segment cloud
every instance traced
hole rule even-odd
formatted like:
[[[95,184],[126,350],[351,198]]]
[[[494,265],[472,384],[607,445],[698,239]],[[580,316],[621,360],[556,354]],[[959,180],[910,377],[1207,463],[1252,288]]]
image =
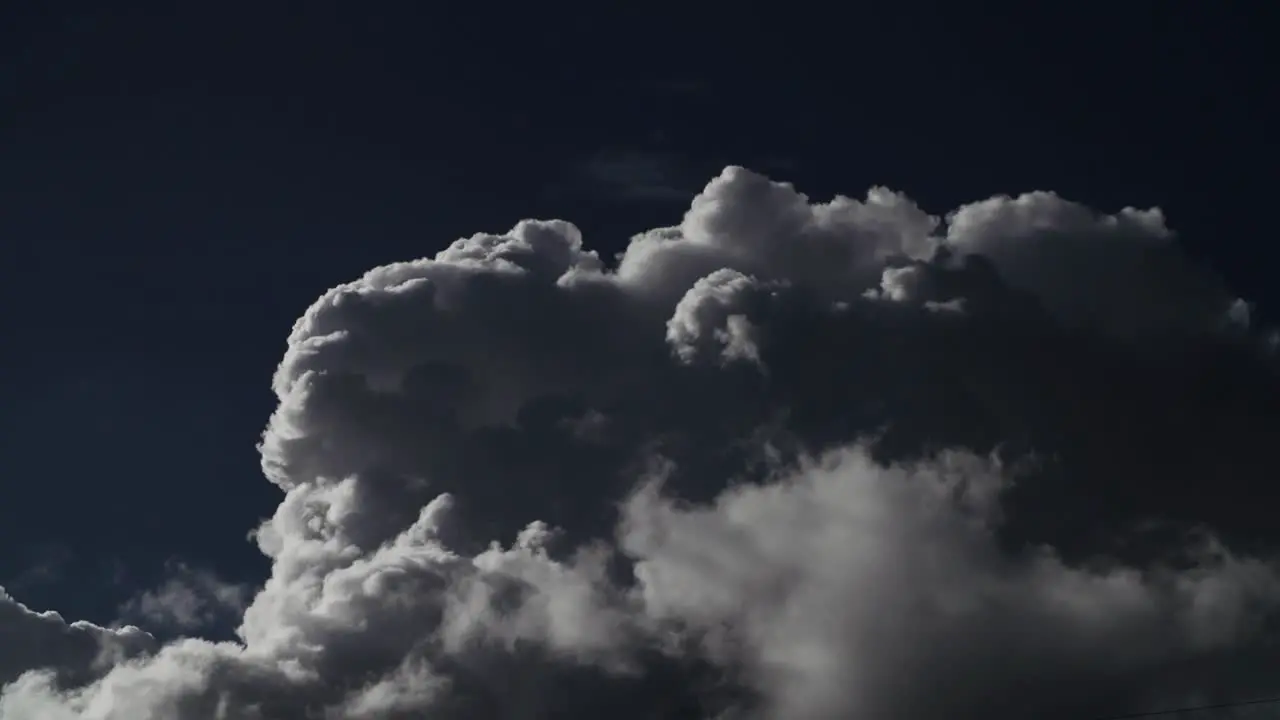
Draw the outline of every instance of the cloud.
[[[765,695],[767,716],[798,719],[848,717],[1089,717],[1100,699],[1118,699],[1137,691],[1158,698],[1176,663],[1190,663],[1210,677],[1223,650],[1256,633],[1280,590],[1273,567],[1255,560],[1237,558],[1210,543],[1195,569],[1113,564],[1092,568],[1069,566],[1049,548],[1006,554],[997,541],[999,497],[1009,479],[997,465],[973,455],[952,453],[923,462],[889,468],[878,466],[861,447],[837,451],[782,479],[730,489],[708,506],[684,507],[647,487],[629,502],[622,544],[637,561],[636,572],[647,612],[693,627],[710,655],[738,666]]]
[[[139,644],[135,655],[99,651],[143,631],[94,629],[13,606],[3,626],[85,639],[63,646],[26,642],[7,652],[0,717],[170,718],[643,717],[820,719],[855,716],[1082,717],[1274,689],[1277,536],[1269,511],[1270,449],[1280,437],[1280,392],[1271,345],[1220,281],[1186,260],[1158,210],[1099,213],[1048,193],[992,198],[936,216],[888,188],[822,202],[742,168],[728,168],[696,195],[680,226],[645,231],[610,265],[565,221],[524,221],[505,234],[464,237],[432,257],[377,268],[322,295],[295,324],[272,384],[279,401],[260,443],[264,475],[282,491],[281,504],[254,534],[272,573],[245,608],[236,643],[187,639]],[[191,596],[161,588],[150,605],[172,612]]]
[[[665,153],[631,151],[627,152],[601,152],[588,159],[579,169],[581,180],[592,192],[629,201],[685,202],[697,192],[696,185],[689,181],[688,173],[677,159]]]
[[[113,629],[82,621],[67,623],[61,615],[53,611],[38,612],[31,610],[0,588],[0,638],[3,642],[0,654],[0,685],[14,680],[28,670],[46,670],[51,680],[61,685],[81,684],[109,670],[115,663],[150,650],[154,644],[152,637],[136,627],[129,626]]]
[[[236,616],[244,610],[251,596],[249,586],[226,582],[210,571],[191,568],[180,562],[168,567],[169,576],[157,587],[138,594],[125,603],[121,610],[123,615],[144,621],[148,626],[177,631],[192,631],[217,624],[227,618]]]
[[[67,567],[74,559],[70,550],[65,546],[55,543],[38,544],[30,550],[28,561],[29,565],[24,570],[8,580],[6,586],[12,592],[22,592],[56,583],[66,575]]]

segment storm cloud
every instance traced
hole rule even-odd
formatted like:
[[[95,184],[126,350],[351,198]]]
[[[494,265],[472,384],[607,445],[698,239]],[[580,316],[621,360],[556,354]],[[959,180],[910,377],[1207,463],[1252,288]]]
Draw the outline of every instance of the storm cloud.
[[[1269,473],[1280,434],[1280,393],[1271,334],[1252,323],[1248,304],[1181,252],[1159,209],[1099,212],[1046,192],[986,199],[937,216],[888,188],[822,202],[744,168],[728,167],[696,196],[680,225],[640,232],[618,258],[599,257],[569,221],[523,221],[505,234],[463,237],[433,257],[379,267],[322,295],[296,322],[272,384],[279,403],[261,438],[262,471],[282,492],[280,506],[252,535],[273,569],[245,608],[235,643],[186,638],[161,643],[139,628],[102,628],[34,612],[0,593],[0,718],[158,718],[759,718],[763,719],[1085,717],[1276,691],[1272,629],[1280,599]]]

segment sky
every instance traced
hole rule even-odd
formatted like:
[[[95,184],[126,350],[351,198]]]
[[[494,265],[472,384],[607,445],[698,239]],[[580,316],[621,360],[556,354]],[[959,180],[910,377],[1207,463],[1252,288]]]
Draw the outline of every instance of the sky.
[[[0,13],[0,448],[0,718],[578,718],[1086,717],[1280,694],[1271,672],[1280,589],[1271,450],[1280,436],[1271,197],[1279,178],[1269,77],[1270,10],[1136,1],[1095,14],[1067,5],[982,12],[917,1],[830,15],[789,6],[727,13],[384,6],[388,9],[34,3]]]

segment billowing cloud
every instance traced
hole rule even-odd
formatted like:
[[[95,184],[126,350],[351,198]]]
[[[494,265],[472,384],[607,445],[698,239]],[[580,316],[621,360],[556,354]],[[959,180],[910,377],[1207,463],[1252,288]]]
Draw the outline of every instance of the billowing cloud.
[[[10,682],[26,671],[37,669],[48,672],[53,680],[63,684],[76,685],[108,670],[119,661],[147,651],[155,644],[150,635],[134,626],[112,629],[81,621],[69,623],[58,613],[51,611],[37,612],[28,608],[0,588],[0,661],[0,683]]]
[[[623,545],[637,561],[636,572],[647,612],[694,629],[710,656],[738,667],[763,694],[768,717],[807,719],[846,717],[1090,717],[1104,699],[1119,703],[1127,696],[1177,702],[1177,691],[1166,684],[1192,667],[1204,678],[1213,677],[1224,655],[1260,629],[1280,590],[1273,568],[1257,560],[1237,558],[1211,542],[1198,547],[1197,565],[1179,570],[1159,563],[1140,568],[1115,563],[1073,567],[1047,547],[1009,554],[998,543],[999,497],[1009,479],[996,465],[977,456],[951,453],[925,462],[881,468],[859,447],[833,453],[781,479],[727,490],[711,505],[686,509],[648,487],[629,502]]]
[[[73,626],[0,597],[0,631],[82,638],[59,645],[27,640],[0,653],[0,717],[135,718],[683,717],[812,720],[851,717],[1079,717],[1274,690],[1271,635],[1280,598],[1269,498],[1270,449],[1280,438],[1280,391],[1270,344],[1249,322],[1246,304],[1181,254],[1159,210],[1100,213],[1047,193],[992,198],[936,216],[884,187],[823,203],[742,168],[728,168],[696,197],[680,226],[641,232],[615,261],[597,256],[567,221],[524,221],[505,234],[464,237],[431,258],[384,266],[322,295],[296,323],[272,385],[280,401],[260,445],[265,476],[284,494],[278,509],[254,534],[273,571],[244,611],[236,643],[183,639],[158,646],[140,631]]]

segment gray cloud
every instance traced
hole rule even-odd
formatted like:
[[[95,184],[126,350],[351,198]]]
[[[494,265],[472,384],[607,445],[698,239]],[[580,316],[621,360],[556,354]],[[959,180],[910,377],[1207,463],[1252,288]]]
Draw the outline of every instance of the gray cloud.
[[[579,169],[582,183],[592,192],[625,200],[644,201],[685,202],[697,192],[696,182],[690,182],[688,171],[679,160],[665,153],[655,152],[630,151],[626,152],[601,152],[588,159]]]
[[[192,568],[182,563],[171,563],[167,569],[167,577],[158,587],[139,593],[125,603],[121,610],[123,616],[140,620],[150,627],[183,632],[198,630],[239,616],[252,596],[248,586],[224,581],[210,571]]]
[[[73,559],[72,553],[67,547],[54,543],[37,545],[29,553],[28,566],[20,573],[6,581],[8,591],[22,593],[34,588],[58,582],[66,573],[67,567]]]
[[[52,611],[37,612],[26,607],[0,588],[0,648],[0,683],[7,683],[16,679],[24,672],[35,669],[47,671],[51,682],[61,686],[81,684],[107,671],[118,662],[151,649],[154,643],[151,636],[136,627],[106,628],[83,621],[67,623],[61,615]]]
[[[708,506],[688,508],[647,488],[629,502],[623,545],[638,560],[636,572],[647,612],[693,627],[711,656],[739,665],[766,697],[766,716],[798,719],[843,717],[1089,717],[1101,698],[1147,697],[1167,703],[1179,700],[1171,665],[1193,663],[1204,678],[1213,676],[1221,653],[1254,634],[1275,602],[1280,585],[1271,565],[1235,557],[1210,542],[1194,569],[1113,564],[1090,568],[1070,566],[1046,546],[1015,555],[1002,551],[995,536],[1001,492],[1008,481],[998,466],[976,456],[950,453],[928,461],[885,469],[857,447],[835,452],[787,477],[728,490]]]
[[[1260,486],[1280,434],[1280,392],[1270,347],[1230,291],[1181,256],[1159,211],[1096,212],[1047,193],[995,198],[935,216],[887,188],[816,203],[789,185],[729,167],[694,199],[680,226],[641,232],[609,270],[567,221],[524,221],[505,234],[464,237],[433,257],[378,268],[321,296],[296,323],[272,385],[280,401],[260,444],[264,473],[284,497],[254,536],[273,571],[245,609],[237,643],[177,639],[125,663],[99,651],[123,633],[36,615],[15,603],[2,627],[89,638],[43,651],[29,641],[4,654],[0,716],[120,718],[683,717],[829,718],[859,716],[1078,717],[1269,689],[1275,658],[1269,631],[1280,594],[1272,558],[1278,539]]]

